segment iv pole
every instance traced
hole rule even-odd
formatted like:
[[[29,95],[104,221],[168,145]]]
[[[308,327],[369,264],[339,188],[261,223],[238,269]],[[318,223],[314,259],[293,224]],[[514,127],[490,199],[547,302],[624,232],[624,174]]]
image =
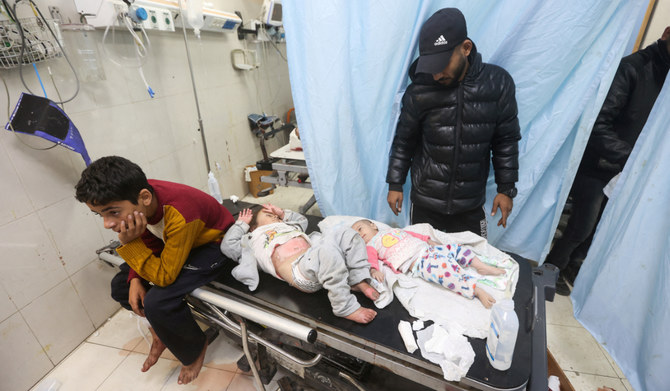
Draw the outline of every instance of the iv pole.
[[[210,164],[207,145],[204,130],[202,118],[200,109],[195,80],[190,53],[186,30],[186,21],[183,16],[184,12],[182,5],[182,0],[179,0],[180,17],[182,18],[182,27],[185,45],[189,68],[192,84],[198,119],[199,133],[200,131],[203,144],[203,148],[206,161],[207,173],[211,172]]]

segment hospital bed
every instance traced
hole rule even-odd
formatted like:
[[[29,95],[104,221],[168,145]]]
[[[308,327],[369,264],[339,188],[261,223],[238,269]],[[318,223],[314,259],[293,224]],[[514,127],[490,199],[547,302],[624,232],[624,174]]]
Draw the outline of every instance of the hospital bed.
[[[439,366],[423,358],[418,350],[412,354],[408,353],[397,329],[400,320],[414,320],[396,299],[384,309],[377,309],[378,315],[370,324],[362,325],[333,315],[325,290],[310,294],[304,293],[273,277],[262,273],[258,289],[252,293],[229,273],[236,264],[233,260],[226,264],[217,280],[192,292],[188,299],[195,316],[216,331],[221,332],[240,344],[246,354],[238,363],[239,368],[253,371],[257,389],[263,389],[263,384],[269,382],[278,366],[291,375],[279,381],[282,390],[312,389],[317,390],[417,390],[425,389],[446,390],[547,390],[547,372],[545,300],[553,301],[557,270],[549,265],[533,269],[527,259],[511,254],[519,264],[519,277],[514,299],[520,325],[511,368],[505,372],[496,370],[489,364],[485,351],[485,340],[468,338],[477,356],[467,375],[457,382],[445,381]],[[111,246],[98,251],[100,259],[118,265],[123,262],[114,252]],[[225,200],[224,204],[234,215],[255,204]],[[308,232],[315,230],[321,217],[307,216],[309,223]],[[356,294],[362,306],[374,308],[372,302],[360,294]]]
[[[270,153],[270,159],[259,161],[256,165],[259,170],[273,170],[272,175],[264,176],[261,177],[261,182],[268,183],[278,186],[290,186],[306,188],[311,188],[311,183],[305,180],[309,175],[308,169],[306,163],[303,150],[296,151],[292,149],[289,143]],[[298,209],[302,215],[317,202],[313,194],[310,199]]]

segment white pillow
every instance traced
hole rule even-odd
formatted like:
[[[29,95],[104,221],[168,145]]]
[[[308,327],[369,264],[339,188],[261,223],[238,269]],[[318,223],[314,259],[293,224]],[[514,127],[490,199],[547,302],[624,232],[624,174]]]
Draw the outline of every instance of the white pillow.
[[[367,219],[364,217],[351,216],[337,215],[329,216],[326,217],[318,223],[319,230],[325,234],[334,230],[339,229],[345,226],[350,228],[356,222],[362,219]],[[381,231],[392,228],[388,225],[374,220],[368,219],[374,223],[377,227],[379,231]]]

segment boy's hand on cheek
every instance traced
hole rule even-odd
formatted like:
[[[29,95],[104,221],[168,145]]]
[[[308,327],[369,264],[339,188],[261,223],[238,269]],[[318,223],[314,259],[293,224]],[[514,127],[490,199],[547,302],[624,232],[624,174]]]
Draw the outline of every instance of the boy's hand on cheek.
[[[143,234],[146,229],[147,225],[147,221],[146,217],[142,212],[134,211],[134,213],[127,216],[126,220],[121,222],[121,229],[118,235],[119,240],[123,246],[124,245],[139,237]]]

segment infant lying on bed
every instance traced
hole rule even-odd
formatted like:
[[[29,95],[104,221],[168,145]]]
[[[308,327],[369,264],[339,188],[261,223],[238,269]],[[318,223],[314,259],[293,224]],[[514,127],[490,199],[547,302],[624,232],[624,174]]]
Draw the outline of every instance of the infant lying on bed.
[[[428,237],[400,229],[390,229],[380,232],[375,224],[369,220],[364,219],[355,222],[352,227],[364,240],[368,246],[368,257],[373,269],[372,276],[380,281],[384,279],[377,261],[381,260],[397,273],[403,273],[439,284],[454,292],[471,299],[476,296],[486,308],[490,308],[495,302],[494,298],[482,288],[477,286],[475,278],[467,273],[466,268],[472,266],[480,275],[498,275],[505,274],[504,270],[487,264],[481,261],[471,249],[453,244],[443,245],[432,240]]]
[[[309,236],[303,233],[307,226],[307,219],[300,214],[268,204],[253,214],[249,208],[241,211],[236,222],[226,233],[220,246],[223,254],[241,263],[233,269],[232,274],[237,280],[248,286],[251,291],[255,290],[259,282],[258,267],[279,279],[304,292],[311,293],[323,288],[328,289],[328,296],[335,315],[360,323],[369,323],[377,315],[374,310],[362,307],[350,290],[358,290],[373,301],[379,298],[379,293],[367,283],[371,278],[365,243],[352,229],[341,230],[324,238],[317,232]]]

